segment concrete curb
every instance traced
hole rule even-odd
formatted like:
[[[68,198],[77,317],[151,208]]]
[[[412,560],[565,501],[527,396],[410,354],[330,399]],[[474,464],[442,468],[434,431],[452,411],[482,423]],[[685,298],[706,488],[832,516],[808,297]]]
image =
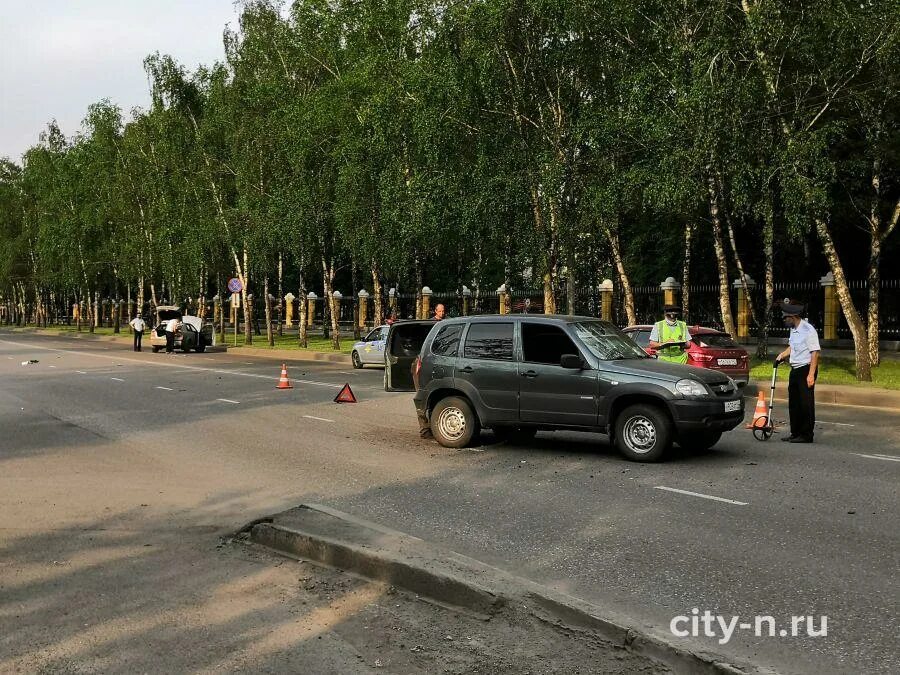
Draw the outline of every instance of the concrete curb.
[[[283,554],[336,568],[399,587],[437,602],[466,610],[487,619],[523,611],[543,621],[575,630],[587,631],[616,646],[656,660],[678,673],[707,673],[726,674],[771,673],[775,671],[748,664],[739,663],[711,653],[690,651],[672,642],[670,636],[642,627],[623,616],[613,616],[602,608],[459,554],[443,550],[415,537],[374,524],[321,505],[307,504],[248,524],[241,532],[248,534],[251,541]]]
[[[872,407],[893,411],[900,411],[900,391],[871,387],[857,387],[846,385],[835,385],[817,384],[815,388],[816,403],[830,404],[843,406]],[[745,396],[756,398],[760,390],[768,398],[771,382],[767,381],[750,381],[744,389]],[[776,382],[775,399],[779,401],[788,401],[788,395],[787,370],[785,376]]]

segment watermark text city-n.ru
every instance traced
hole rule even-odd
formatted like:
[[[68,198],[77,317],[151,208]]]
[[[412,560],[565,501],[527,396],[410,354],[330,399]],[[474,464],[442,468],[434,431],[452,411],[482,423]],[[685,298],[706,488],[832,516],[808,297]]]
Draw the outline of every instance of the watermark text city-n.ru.
[[[800,636],[815,637],[826,637],[828,629],[828,617],[824,615],[818,616],[818,626],[816,622],[816,617],[809,615],[793,616],[787,621],[779,625],[774,617],[767,615],[759,615],[752,617],[753,621],[742,621],[739,616],[726,617],[722,615],[716,615],[707,610],[701,613],[698,608],[693,608],[690,615],[677,615],[670,620],[670,630],[673,635],[679,637],[718,637],[718,644],[727,644],[737,630],[751,632],[757,637],[796,637]]]

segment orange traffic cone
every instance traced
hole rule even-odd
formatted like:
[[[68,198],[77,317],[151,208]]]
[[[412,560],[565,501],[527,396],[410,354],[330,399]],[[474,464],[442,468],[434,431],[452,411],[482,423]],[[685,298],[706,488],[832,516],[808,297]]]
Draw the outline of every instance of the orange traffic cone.
[[[285,364],[282,364],[282,368],[281,372],[280,379],[276,388],[279,389],[287,389],[294,388],[288,378]]]
[[[760,391],[758,394],[758,398],[751,423],[747,424],[745,428],[749,429],[765,426],[767,422],[768,413],[767,412],[767,406],[764,393]],[[762,422],[758,422],[758,420],[763,420]]]

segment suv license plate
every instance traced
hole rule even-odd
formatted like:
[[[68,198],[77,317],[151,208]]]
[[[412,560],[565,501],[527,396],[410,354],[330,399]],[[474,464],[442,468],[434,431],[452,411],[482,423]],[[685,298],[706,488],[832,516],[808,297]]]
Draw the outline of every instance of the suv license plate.
[[[718,359],[718,366],[737,366],[737,359]]]
[[[740,410],[742,401],[740,399],[733,401],[728,401],[724,402],[724,408],[725,412],[735,412]]]

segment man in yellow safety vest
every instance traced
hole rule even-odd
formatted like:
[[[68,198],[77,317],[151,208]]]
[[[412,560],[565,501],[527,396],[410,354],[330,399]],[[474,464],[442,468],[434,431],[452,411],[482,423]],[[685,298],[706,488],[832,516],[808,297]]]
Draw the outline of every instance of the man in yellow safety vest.
[[[681,309],[674,305],[667,305],[664,310],[665,314],[665,319],[654,324],[649,337],[649,344],[650,348],[657,350],[657,356],[659,360],[683,364],[687,363],[688,359],[687,347],[691,337],[686,324],[678,318]]]

